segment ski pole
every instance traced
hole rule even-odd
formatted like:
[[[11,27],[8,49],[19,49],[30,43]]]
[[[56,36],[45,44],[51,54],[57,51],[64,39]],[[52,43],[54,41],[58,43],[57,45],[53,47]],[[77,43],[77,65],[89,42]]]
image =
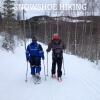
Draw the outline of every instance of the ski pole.
[[[48,51],[47,53],[47,77],[48,75]]]
[[[26,31],[25,26],[26,28],[25,21],[25,10],[23,8],[23,28],[24,36],[24,40],[25,50],[26,52]],[[27,62],[27,66],[26,73],[26,77],[25,81],[27,82],[27,78],[28,70],[28,60]]]
[[[26,77],[25,82],[27,82],[27,78],[28,70],[28,60],[27,62],[27,66],[26,73]]]
[[[63,58],[63,67],[64,75],[66,75],[65,71],[64,60]]]
[[[43,61],[44,71],[45,81],[46,79],[45,67],[44,60]]]

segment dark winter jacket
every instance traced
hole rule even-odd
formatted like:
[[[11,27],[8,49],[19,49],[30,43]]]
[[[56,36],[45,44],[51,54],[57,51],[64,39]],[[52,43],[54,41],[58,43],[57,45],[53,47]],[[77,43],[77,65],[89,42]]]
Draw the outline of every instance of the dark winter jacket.
[[[40,58],[44,59],[44,53],[41,45],[36,42],[33,42],[27,46],[26,55],[27,60],[29,61],[33,58],[31,57],[37,57],[38,59],[42,59]]]
[[[52,51],[53,57],[58,57],[56,56],[62,57],[63,55],[63,51],[65,48],[65,46],[61,40],[51,40],[51,41],[48,45],[48,47],[46,51],[49,52],[52,50],[53,52]]]

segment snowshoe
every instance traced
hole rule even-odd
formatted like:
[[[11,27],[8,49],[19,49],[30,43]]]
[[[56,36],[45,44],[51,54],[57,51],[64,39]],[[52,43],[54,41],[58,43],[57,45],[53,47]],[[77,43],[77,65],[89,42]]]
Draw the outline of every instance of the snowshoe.
[[[54,73],[51,77],[55,79],[56,79],[56,75]]]
[[[38,75],[36,74],[34,78],[34,82],[33,80],[34,84],[40,84],[41,83],[41,79],[40,75]]]
[[[62,78],[60,77],[57,78],[58,82],[62,82]]]

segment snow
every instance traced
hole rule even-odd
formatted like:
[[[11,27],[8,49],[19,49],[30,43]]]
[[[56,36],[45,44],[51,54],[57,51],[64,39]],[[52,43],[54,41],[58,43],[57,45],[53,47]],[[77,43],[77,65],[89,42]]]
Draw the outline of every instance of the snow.
[[[78,57],[72,55],[64,54],[64,66],[66,71],[66,75],[64,76],[63,74],[63,81],[59,83],[57,80],[53,79],[52,80],[50,76],[51,68],[51,62],[52,64],[51,55],[51,51],[48,56],[49,58],[49,62],[48,66],[49,70],[49,76],[48,76],[46,81],[45,82],[44,71],[43,60],[42,63],[42,72],[41,70],[42,83],[38,85],[33,84],[31,74],[30,76],[30,72],[29,63],[28,66],[28,80],[29,81],[25,82],[25,77],[27,65],[25,54],[24,46],[18,46],[16,49],[14,54],[11,52],[9,52],[9,53],[0,49],[0,92],[0,100],[100,100],[100,65],[96,66],[95,64],[90,62],[86,59],[82,59]],[[47,56],[46,51],[45,54],[45,65],[47,68]],[[43,47],[44,51],[46,50],[47,46],[41,43]]]

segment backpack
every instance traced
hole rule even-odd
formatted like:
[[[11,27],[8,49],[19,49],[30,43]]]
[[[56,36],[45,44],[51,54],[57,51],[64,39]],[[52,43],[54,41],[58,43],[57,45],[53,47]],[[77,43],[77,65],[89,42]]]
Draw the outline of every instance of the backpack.
[[[58,43],[53,43],[52,47],[53,53],[53,57],[60,58],[63,56],[63,47],[61,41],[60,43],[56,44]]]

